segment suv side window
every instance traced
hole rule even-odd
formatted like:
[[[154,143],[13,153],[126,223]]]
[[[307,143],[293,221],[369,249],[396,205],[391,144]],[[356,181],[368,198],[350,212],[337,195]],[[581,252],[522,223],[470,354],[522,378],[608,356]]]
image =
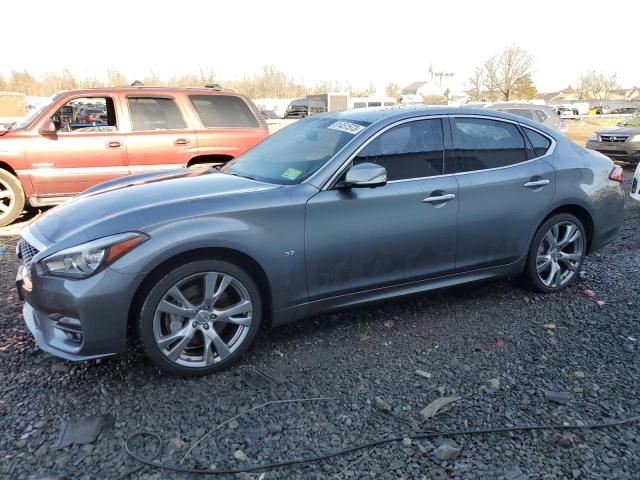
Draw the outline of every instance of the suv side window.
[[[386,168],[388,181],[427,177],[444,174],[444,151],[442,123],[440,119],[427,119],[409,122],[394,127],[378,136],[361,151],[354,160],[354,164],[368,162],[376,163]]]
[[[220,127],[225,128],[259,128],[259,123],[247,105],[240,97],[228,95],[213,95],[199,94],[197,95],[189,95],[189,98],[200,119],[205,127],[212,128]]]
[[[524,139],[520,132],[515,124],[500,121],[481,118],[452,118],[452,131],[453,135],[455,171],[460,172],[474,171],[513,165],[527,160],[527,153]]]
[[[107,133],[117,132],[118,128],[114,100],[108,96],[75,98],[67,102],[63,105],[52,115],[51,119],[54,123],[58,132],[62,133],[69,132],[78,133],[89,132],[94,133],[98,132]]]
[[[551,141],[545,136],[529,128],[523,127],[523,130],[528,138],[533,148],[534,154],[531,158],[536,158],[545,155],[549,149],[551,145]]]
[[[168,130],[185,129],[186,124],[178,107],[173,99],[158,97],[127,97],[131,119],[132,131]]]
[[[535,114],[536,118],[539,123],[543,123],[548,117],[548,116],[544,111],[540,110],[535,110]]]

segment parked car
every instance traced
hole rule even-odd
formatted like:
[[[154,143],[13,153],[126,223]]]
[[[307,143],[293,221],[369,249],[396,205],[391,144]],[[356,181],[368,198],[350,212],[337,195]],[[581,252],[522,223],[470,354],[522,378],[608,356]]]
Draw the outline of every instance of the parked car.
[[[269,120],[280,119],[281,117],[273,110],[261,110],[260,112],[263,117],[265,120]]]
[[[568,125],[566,121],[560,118],[554,107],[543,105],[527,104],[505,103],[490,104],[485,108],[514,114],[542,124],[559,132],[564,133],[568,132]]]
[[[634,165],[639,163],[640,157],[640,112],[618,123],[616,127],[602,129],[595,132],[589,137],[586,144],[586,148],[595,150],[615,160],[620,160]]]
[[[291,101],[286,111],[285,116],[286,119],[295,119],[304,118],[313,114],[322,113],[327,111],[325,103],[319,100],[307,99],[296,99]]]
[[[62,91],[21,121],[12,125],[11,130],[0,130],[0,226],[7,225],[19,216],[26,202],[35,207],[58,204],[69,199],[79,192],[99,182],[130,174],[204,164],[222,164],[232,159],[267,136],[269,130],[252,102],[243,96],[210,88],[177,88],[122,87],[115,88]],[[105,105],[106,113],[100,107],[87,107],[89,103]],[[75,109],[82,102],[80,110]]]
[[[81,108],[76,114],[75,123],[80,124],[86,124],[97,123],[100,119],[106,121],[107,117],[106,111],[98,108]]]
[[[640,163],[636,168],[634,176],[632,183],[631,192],[631,197],[636,200],[640,201]]]
[[[522,277],[535,291],[558,292],[574,281],[586,255],[616,238],[623,221],[622,169],[605,156],[582,148],[552,129],[521,117],[488,110],[421,107],[401,109],[361,109],[311,116],[282,129],[222,168],[141,174],[105,182],[47,213],[24,229],[17,249],[22,261],[16,280],[26,322],[42,350],[73,361],[126,352],[128,335],[137,335],[149,357],[163,369],[179,375],[200,375],[219,370],[234,362],[253,343],[262,323],[277,325],[326,311],[442,287],[500,277]]]
[[[556,109],[556,114],[562,118],[566,118],[570,117],[574,115],[578,115],[578,111],[572,107],[568,106],[558,106]]]

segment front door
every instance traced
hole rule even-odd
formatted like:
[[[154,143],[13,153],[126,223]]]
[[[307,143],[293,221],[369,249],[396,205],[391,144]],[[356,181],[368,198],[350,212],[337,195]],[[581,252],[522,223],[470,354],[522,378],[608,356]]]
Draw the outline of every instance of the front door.
[[[452,166],[455,170],[459,186],[459,213],[457,269],[462,271],[513,263],[527,253],[529,241],[542,218],[555,193],[555,171],[543,157],[552,143],[549,139],[528,129],[521,130],[516,124],[492,119],[473,117],[452,118],[452,128],[454,151]],[[525,141],[524,131],[532,132],[538,136],[538,145]]]
[[[306,216],[306,255],[308,286],[311,299],[343,294],[380,287],[400,284],[443,274],[454,270],[457,222],[457,183],[454,176],[443,176],[444,147],[442,119],[437,118],[411,121],[395,126],[379,135],[359,152],[352,162],[373,162],[385,167],[389,181],[385,186],[374,188],[329,189],[322,191],[308,201]]]
[[[130,131],[123,135],[127,146],[127,154],[129,169],[132,174],[148,171],[177,168],[185,166],[198,148],[197,141],[194,129],[189,127],[175,99],[162,96],[127,96],[126,101],[130,117]]]
[[[73,195],[100,182],[128,174],[126,158],[115,100],[109,96],[75,98],[62,105],[51,118],[56,126],[57,132],[53,135],[37,135],[27,143],[26,155],[37,196],[43,198]]]

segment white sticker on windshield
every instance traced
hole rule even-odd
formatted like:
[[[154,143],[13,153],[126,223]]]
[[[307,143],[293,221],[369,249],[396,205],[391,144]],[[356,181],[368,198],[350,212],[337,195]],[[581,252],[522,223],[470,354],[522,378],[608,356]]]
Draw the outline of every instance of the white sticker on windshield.
[[[337,121],[332,124],[327,128],[341,131],[355,135],[364,129],[365,127],[358,124],[353,123],[344,121]]]

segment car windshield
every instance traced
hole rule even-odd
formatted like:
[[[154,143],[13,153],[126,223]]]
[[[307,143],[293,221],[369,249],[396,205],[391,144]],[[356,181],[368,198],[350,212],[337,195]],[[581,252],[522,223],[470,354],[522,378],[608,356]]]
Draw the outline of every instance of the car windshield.
[[[225,173],[249,178],[270,183],[283,184],[298,184],[313,174],[339,151],[370,123],[366,122],[331,118],[310,117],[301,120],[275,133],[233,161],[225,165],[221,170]]]
[[[60,93],[52,96],[49,100],[45,102],[26,116],[21,120],[15,123],[11,128],[11,130],[21,130],[26,128],[30,126],[33,121],[38,117],[55,101],[60,97]]]
[[[640,126],[640,114],[636,114],[620,122],[620,125],[625,126]]]

